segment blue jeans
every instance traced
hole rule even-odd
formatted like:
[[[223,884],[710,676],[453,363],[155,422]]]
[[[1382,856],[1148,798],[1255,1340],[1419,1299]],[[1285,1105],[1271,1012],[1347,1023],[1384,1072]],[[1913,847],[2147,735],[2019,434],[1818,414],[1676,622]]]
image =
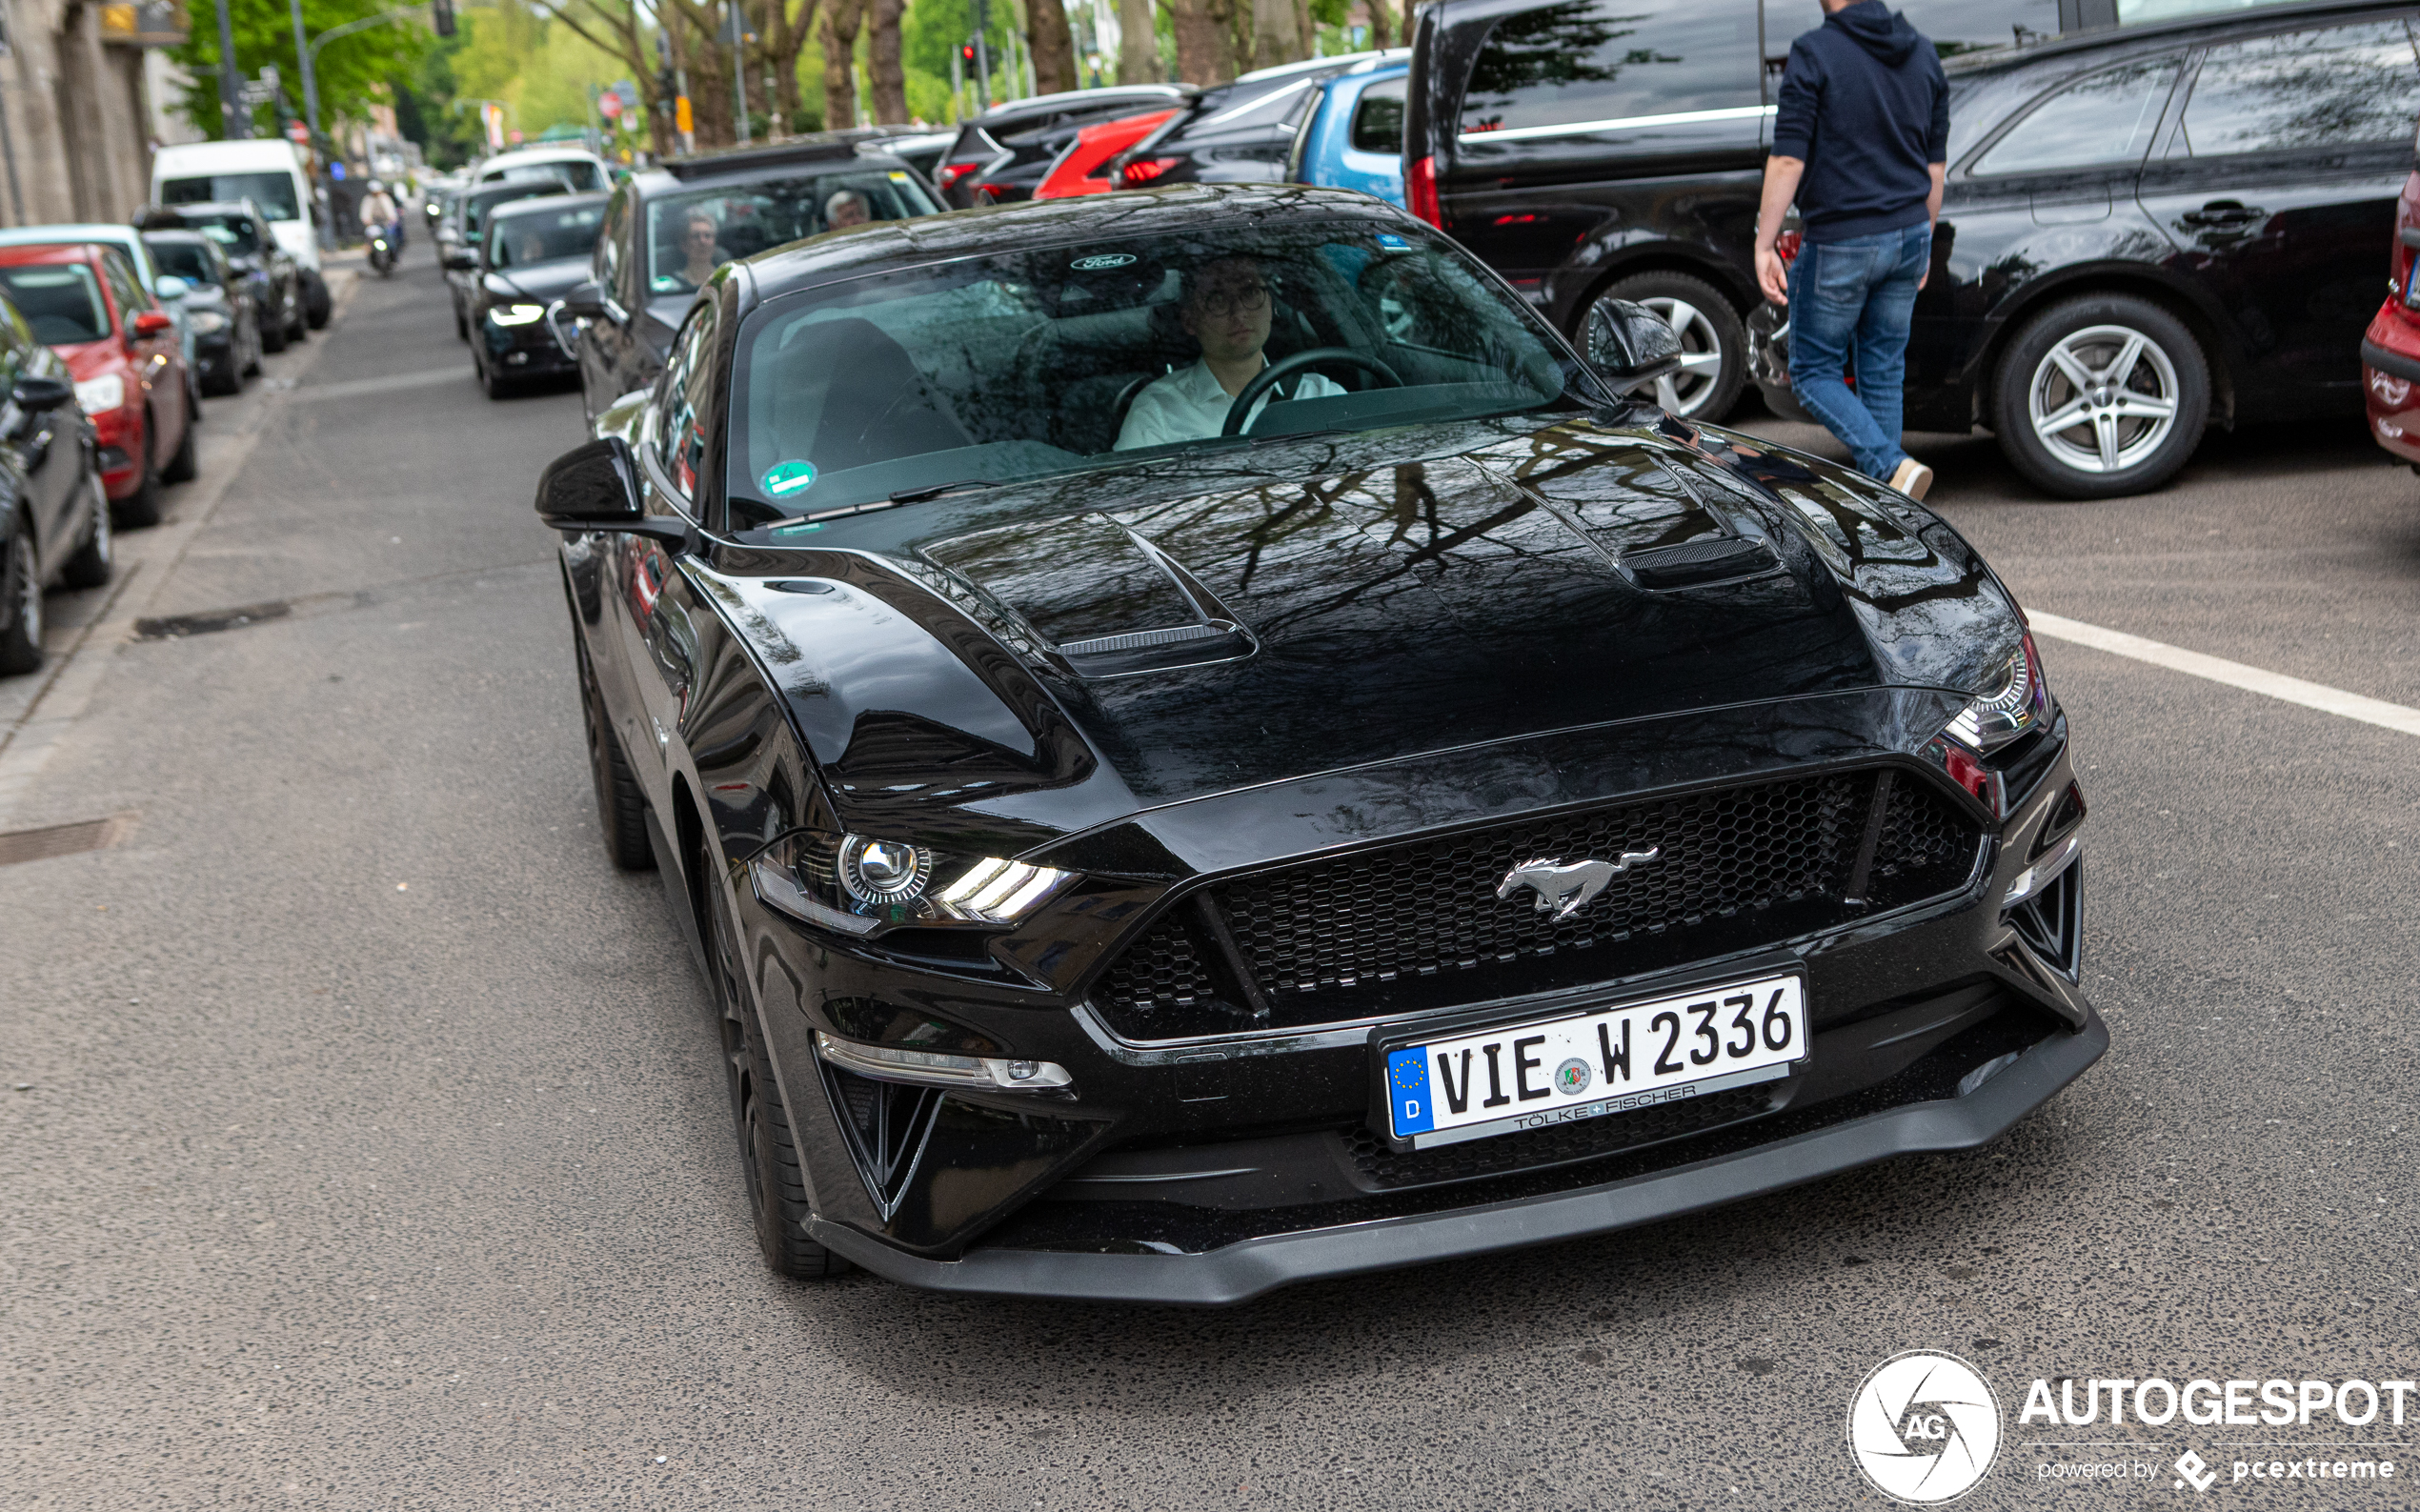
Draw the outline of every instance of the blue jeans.
[[[1916,294],[1929,259],[1930,228],[1923,223],[1905,230],[1826,243],[1806,241],[1788,270],[1791,381],[1800,403],[1849,449],[1859,471],[1886,482],[1906,455],[1900,446],[1906,348]],[[1844,380],[1844,369],[1853,346],[1856,382],[1852,390]]]

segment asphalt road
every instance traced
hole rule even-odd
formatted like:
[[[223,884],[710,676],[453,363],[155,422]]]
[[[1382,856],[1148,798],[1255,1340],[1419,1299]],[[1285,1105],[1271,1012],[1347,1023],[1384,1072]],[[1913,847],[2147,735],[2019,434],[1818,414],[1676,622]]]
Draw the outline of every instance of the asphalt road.
[[[0,868],[0,1502],[13,1508],[559,1507],[1883,1506],[1851,1468],[1842,1430],[1856,1383],[1887,1355],[1934,1346],[1972,1360],[2000,1396],[2005,1445],[1968,1506],[2139,1506],[2196,1501],[2167,1471],[2186,1446],[2219,1464],[2248,1441],[2372,1441],[2420,1462],[2420,1401],[2408,1428],[2053,1429],[2015,1421],[2033,1378],[2411,1378],[2420,1371],[2412,1149],[2420,743],[2410,736],[2061,642],[2043,646],[2088,783],[2088,982],[2115,1035],[2106,1061],[1995,1147],[1905,1160],[1759,1202],[1578,1244],[1294,1291],[1217,1314],[938,1299],[860,1276],[814,1287],[771,1279],[756,1258],[705,1000],[655,880],[614,874],[597,840],[551,540],[528,509],[535,471],[580,433],[575,394],[490,403],[474,389],[424,245],[399,278],[357,287],[331,332],[275,368],[297,386],[214,404],[204,465],[117,597],[54,601],[79,649],[31,707],[0,700],[0,831],[129,814],[116,847]],[[2036,609],[2419,706],[2420,479],[2385,462],[2351,422],[2213,438],[2184,480],[2154,497],[2086,506],[2029,502],[1985,439],[1926,438],[1943,505]],[[2264,1506],[2410,1506],[2420,1496],[2396,1482],[2260,1486]],[[171,638],[131,638],[131,620],[236,610],[246,622]],[[2122,1482],[2044,1481],[2042,1464],[2117,1459],[2159,1473]]]

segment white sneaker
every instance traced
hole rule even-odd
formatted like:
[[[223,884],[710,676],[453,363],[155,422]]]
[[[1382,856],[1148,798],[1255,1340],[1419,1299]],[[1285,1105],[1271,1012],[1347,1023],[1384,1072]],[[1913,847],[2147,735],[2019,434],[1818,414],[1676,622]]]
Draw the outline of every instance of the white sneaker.
[[[1912,498],[1920,501],[1925,498],[1934,479],[1933,470],[1909,456],[1903,459],[1889,480],[1889,486]]]

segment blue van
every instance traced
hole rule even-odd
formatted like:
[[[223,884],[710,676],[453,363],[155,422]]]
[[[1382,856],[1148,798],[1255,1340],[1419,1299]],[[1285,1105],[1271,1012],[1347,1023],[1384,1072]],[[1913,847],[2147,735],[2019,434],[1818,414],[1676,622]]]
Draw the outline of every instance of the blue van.
[[[1287,181],[1359,191],[1403,207],[1402,131],[1409,50],[1399,50],[1376,55],[1321,82],[1316,107],[1304,111],[1289,157]]]

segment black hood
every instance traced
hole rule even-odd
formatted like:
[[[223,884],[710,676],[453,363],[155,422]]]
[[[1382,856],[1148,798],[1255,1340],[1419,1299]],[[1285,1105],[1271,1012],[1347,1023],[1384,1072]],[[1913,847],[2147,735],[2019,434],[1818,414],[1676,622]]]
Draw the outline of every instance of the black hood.
[[[1843,470],[1703,433],[1568,421],[1419,461],[1313,471],[1170,497],[1057,507],[921,508],[869,517],[818,552],[768,554],[722,581],[850,820],[875,833],[934,833],[942,809],[978,802],[991,826],[1013,816],[1024,841],[1214,793],[1475,745],[1707,710],[1886,688],[1978,689],[2015,645],[2020,629],[1995,580],[1946,523]]]
[[[508,271],[489,271],[484,277],[490,298],[504,300],[520,299],[542,304],[558,297],[589,276],[591,264],[587,258],[553,260]]]
[[[1888,10],[1882,0],[1863,0],[1826,16],[1825,24],[1841,30],[1886,65],[1895,68],[1906,61],[1924,39],[1905,15]]]

